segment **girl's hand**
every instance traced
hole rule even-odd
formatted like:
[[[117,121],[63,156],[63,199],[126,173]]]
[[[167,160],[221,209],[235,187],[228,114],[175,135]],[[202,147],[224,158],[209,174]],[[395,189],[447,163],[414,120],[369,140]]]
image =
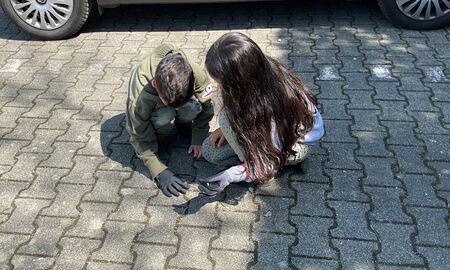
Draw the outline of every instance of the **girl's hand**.
[[[218,148],[224,145],[226,141],[226,140],[220,128],[217,128],[210,136],[210,142],[213,147]]]
[[[192,145],[189,147],[188,154],[194,153],[193,154],[194,158],[199,159],[202,157],[201,146],[202,145]]]

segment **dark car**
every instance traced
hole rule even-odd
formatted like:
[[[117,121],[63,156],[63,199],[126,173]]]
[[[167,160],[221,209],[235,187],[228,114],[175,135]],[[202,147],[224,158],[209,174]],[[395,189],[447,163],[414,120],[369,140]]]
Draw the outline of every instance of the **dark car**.
[[[61,39],[69,37],[79,31],[91,14],[104,8],[127,4],[148,4],[189,3],[238,2],[241,0],[132,0],[0,0],[0,4],[7,15],[21,28],[30,34],[41,39]],[[443,27],[450,23],[450,0],[377,0],[382,12],[397,26],[409,29],[431,29]]]

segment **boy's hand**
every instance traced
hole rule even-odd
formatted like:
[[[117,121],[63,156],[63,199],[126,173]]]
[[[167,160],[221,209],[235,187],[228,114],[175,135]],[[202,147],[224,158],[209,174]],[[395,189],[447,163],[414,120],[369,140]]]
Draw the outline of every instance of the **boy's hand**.
[[[213,147],[218,148],[224,145],[226,141],[224,136],[220,128],[217,128],[210,136],[210,142]]]
[[[194,153],[193,154],[194,158],[199,159],[202,157],[201,149],[201,145],[192,145],[189,147],[188,154]]]
[[[173,174],[169,169],[166,169],[154,178],[158,187],[162,192],[165,196],[170,197],[173,195],[178,197],[181,193],[185,193],[188,188],[189,190],[189,185],[185,183]]]

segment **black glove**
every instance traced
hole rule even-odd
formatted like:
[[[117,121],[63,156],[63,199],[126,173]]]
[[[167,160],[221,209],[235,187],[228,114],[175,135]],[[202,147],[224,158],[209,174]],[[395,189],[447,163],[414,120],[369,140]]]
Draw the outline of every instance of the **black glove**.
[[[188,188],[189,190],[189,185],[185,183],[173,174],[169,169],[165,169],[165,170],[155,177],[155,181],[158,187],[165,196],[170,197],[173,195],[178,197],[181,193],[185,193]]]

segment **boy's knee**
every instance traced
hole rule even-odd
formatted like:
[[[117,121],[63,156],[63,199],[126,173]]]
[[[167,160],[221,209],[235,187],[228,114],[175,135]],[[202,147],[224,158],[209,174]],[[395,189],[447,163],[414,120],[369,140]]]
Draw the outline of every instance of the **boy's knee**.
[[[158,111],[154,112],[151,121],[154,128],[157,129],[161,128],[170,124],[173,119],[175,118],[175,114],[174,109],[167,107],[165,108],[159,109]]]
[[[181,123],[189,123],[195,119],[200,114],[202,110],[202,106],[199,102],[194,100],[190,100],[181,107],[179,109],[177,112],[177,117],[176,115],[177,120]]]

